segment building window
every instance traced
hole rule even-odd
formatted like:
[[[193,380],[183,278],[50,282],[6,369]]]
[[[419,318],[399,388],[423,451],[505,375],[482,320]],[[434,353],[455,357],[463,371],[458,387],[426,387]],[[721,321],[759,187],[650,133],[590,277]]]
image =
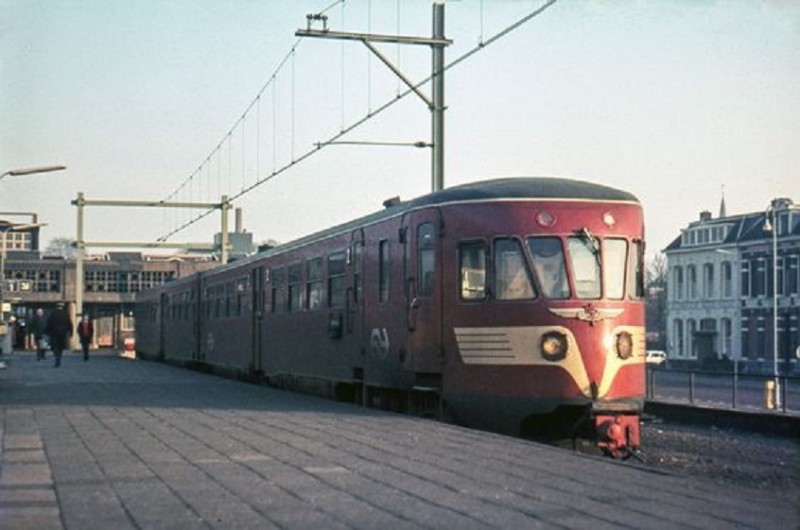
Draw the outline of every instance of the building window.
[[[673,323],[674,350],[674,354],[678,357],[685,357],[684,341],[683,322],[677,318]]]
[[[703,265],[703,285],[704,297],[707,299],[713,299],[715,295],[714,288],[714,267],[712,263],[707,263]]]
[[[751,296],[751,292],[750,288],[751,284],[751,266],[749,261],[742,261],[741,268],[741,295],[744,299]]]
[[[688,265],[687,268],[687,282],[688,292],[687,299],[693,300],[697,298],[697,273],[695,265]]]
[[[754,264],[755,269],[751,279],[751,295],[754,297],[765,296],[767,292],[767,286],[766,259],[764,258],[759,258]]]
[[[675,293],[674,294],[674,300],[682,300],[684,296],[684,283],[683,268],[677,265],[673,270],[673,281]]]
[[[731,263],[726,261],[721,264],[721,282],[722,298],[731,298],[733,293],[732,276],[733,276]]]
[[[784,286],[785,278],[784,269],[786,261],[784,258],[780,257],[777,260],[776,267],[777,279],[776,283],[777,291],[777,295],[783,295],[785,291],[784,290]]]
[[[785,258],[786,265],[784,294],[788,295],[800,293],[800,270],[798,267],[800,260],[799,256],[793,255]]]
[[[732,355],[732,323],[730,318],[722,318],[720,324],[721,330],[720,341],[721,339],[720,350],[722,358],[730,358]]]
[[[697,357],[696,344],[695,336],[697,331],[697,327],[696,322],[692,319],[687,320],[687,336],[688,356],[693,359]]]

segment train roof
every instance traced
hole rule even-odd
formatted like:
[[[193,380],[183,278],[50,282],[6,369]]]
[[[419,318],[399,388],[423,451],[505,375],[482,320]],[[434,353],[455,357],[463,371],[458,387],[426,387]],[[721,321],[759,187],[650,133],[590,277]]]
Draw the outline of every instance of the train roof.
[[[425,205],[433,205],[454,202],[500,199],[555,199],[605,201],[630,201],[638,203],[638,199],[631,193],[595,183],[562,178],[532,177],[518,177],[481,181],[452,187],[399,204],[415,207]]]
[[[631,193],[595,183],[562,178],[544,177],[516,177],[481,181],[455,186],[406,201],[387,201],[385,209],[274,247],[262,252],[203,273],[212,276],[239,265],[272,255],[279,254],[324,238],[339,234],[423,207],[459,203],[508,200],[546,200],[599,201],[639,203],[638,199]]]

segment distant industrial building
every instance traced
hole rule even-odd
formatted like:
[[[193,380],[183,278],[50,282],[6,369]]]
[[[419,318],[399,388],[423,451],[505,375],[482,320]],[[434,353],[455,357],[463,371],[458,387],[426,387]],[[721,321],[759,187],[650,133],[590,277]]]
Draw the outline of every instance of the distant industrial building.
[[[37,308],[43,308],[47,313],[63,302],[76,322],[76,263],[73,257],[62,255],[46,255],[40,249],[40,225],[35,222],[23,225],[0,219],[0,305],[0,320],[4,325],[6,338],[0,329],[0,347],[7,352],[10,348],[21,349],[30,345],[27,326]],[[133,312],[136,292],[219,265],[218,252],[163,254],[140,252],[104,252],[88,254],[84,259],[83,310],[94,322],[96,347],[122,347],[125,339],[133,336],[134,327]],[[229,235],[232,259],[256,252],[251,235],[241,230],[241,224],[237,221],[237,231]],[[219,242],[221,238],[218,233],[214,240]]]
[[[723,198],[717,219],[709,211],[701,212],[699,219],[689,224],[664,251],[668,263],[667,292],[667,316],[668,356],[670,361],[709,365],[720,362],[735,361],[741,370],[771,374],[775,368],[782,374],[797,373],[800,369],[800,334],[798,323],[800,319],[800,208],[787,198],[773,199],[766,211],[728,216]]]

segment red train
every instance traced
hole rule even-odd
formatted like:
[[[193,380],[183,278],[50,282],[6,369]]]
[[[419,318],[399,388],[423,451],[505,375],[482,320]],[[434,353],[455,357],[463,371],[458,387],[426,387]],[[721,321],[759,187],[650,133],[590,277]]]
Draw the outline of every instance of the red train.
[[[405,202],[387,200],[382,211],[138,295],[136,319],[137,355],[265,380],[274,385],[387,408],[423,413],[431,411],[462,423],[503,431],[537,430],[571,437],[588,436],[613,457],[625,457],[640,445],[639,418],[645,394],[643,269],[644,235],[642,208],[633,194],[592,183],[552,178],[516,178],[486,181],[454,187]]]

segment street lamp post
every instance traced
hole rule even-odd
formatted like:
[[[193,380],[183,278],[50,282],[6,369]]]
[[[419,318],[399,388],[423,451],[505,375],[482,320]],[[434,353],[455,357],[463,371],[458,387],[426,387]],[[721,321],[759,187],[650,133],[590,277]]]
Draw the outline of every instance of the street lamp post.
[[[55,165],[51,166],[44,166],[9,170],[0,175],[0,181],[7,176],[22,176],[32,174],[49,172],[58,171],[66,169],[66,166],[60,165]]]
[[[765,218],[763,229],[765,233],[771,233],[772,237],[772,265],[773,309],[773,367],[774,389],[774,404],[776,409],[781,408],[781,402],[780,381],[778,369],[778,356],[779,352],[778,335],[778,268],[777,263],[778,259],[777,244],[777,222],[774,205],[771,205],[765,213]]]

